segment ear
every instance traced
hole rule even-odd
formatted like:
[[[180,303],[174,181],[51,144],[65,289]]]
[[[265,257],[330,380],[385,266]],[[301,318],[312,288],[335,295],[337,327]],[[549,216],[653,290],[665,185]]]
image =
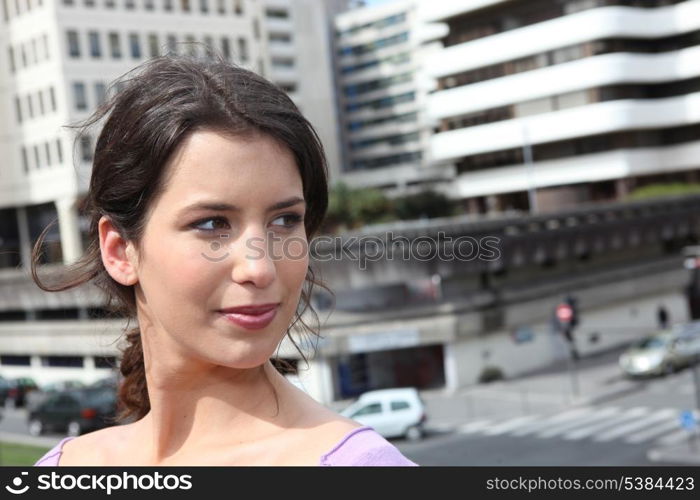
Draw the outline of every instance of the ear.
[[[133,243],[125,241],[119,232],[114,226],[108,217],[102,216],[98,224],[101,255],[104,267],[112,278],[123,285],[127,286],[136,284],[138,281],[137,268],[138,270],[138,258]]]

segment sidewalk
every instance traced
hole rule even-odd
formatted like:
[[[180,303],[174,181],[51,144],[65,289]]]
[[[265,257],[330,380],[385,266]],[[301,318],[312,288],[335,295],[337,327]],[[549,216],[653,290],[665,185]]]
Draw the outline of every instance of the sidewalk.
[[[643,389],[645,384],[623,377],[617,365],[617,359],[622,349],[618,348],[577,361],[574,377],[569,362],[565,360],[515,379],[477,385],[451,392],[446,390],[425,391],[421,393],[427,407],[428,429],[434,432],[450,432],[466,423],[479,420],[494,419],[504,420],[520,416],[553,414],[576,407],[601,404]],[[650,449],[647,454],[648,459],[661,465],[665,462],[700,465],[700,439],[695,450],[687,442]]]

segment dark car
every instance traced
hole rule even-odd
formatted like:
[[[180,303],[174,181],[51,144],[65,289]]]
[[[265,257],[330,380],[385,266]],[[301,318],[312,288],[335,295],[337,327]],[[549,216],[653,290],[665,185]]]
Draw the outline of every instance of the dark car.
[[[8,390],[7,399],[16,407],[21,407],[25,406],[27,398],[27,394],[32,391],[37,390],[38,386],[32,378],[25,377],[9,380],[10,385]]]
[[[71,436],[75,436],[113,425],[112,419],[116,413],[117,399],[115,391],[111,388],[87,388],[83,389],[68,390],[52,394],[36,408],[30,411],[28,418],[29,432],[33,435],[39,435],[45,432],[52,431],[64,433]]]
[[[10,387],[10,381],[0,376],[0,407],[4,406],[7,399]]]

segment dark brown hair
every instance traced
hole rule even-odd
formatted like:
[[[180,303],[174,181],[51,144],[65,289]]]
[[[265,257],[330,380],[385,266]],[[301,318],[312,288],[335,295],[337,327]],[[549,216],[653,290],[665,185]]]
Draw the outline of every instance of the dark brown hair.
[[[108,311],[132,321],[136,315],[134,287],[120,284],[109,275],[102,262],[99,242],[98,223],[102,216],[107,216],[123,238],[139,247],[152,203],[163,190],[167,164],[173,153],[186,138],[197,130],[215,130],[238,136],[260,133],[272,138],[292,152],[300,172],[307,209],[304,222],[307,239],[311,239],[323,220],[328,204],[327,169],[323,147],[312,126],[283,91],[257,74],[229,63],[219,57],[206,59],[169,54],[148,61],[126,74],[110,87],[119,90],[87,120],[75,126],[81,135],[100,122],[105,122],[97,140],[89,189],[81,209],[90,221],[88,247],[80,260],[64,269],[57,284],[48,285],[39,278],[37,268],[43,240],[50,226],[41,234],[33,249],[31,267],[33,279],[43,291],[63,291],[91,281],[106,293]],[[117,420],[140,419],[150,410],[140,330],[138,326],[130,329],[127,321],[126,346],[122,353],[120,370],[123,380],[119,389],[120,413]],[[292,329],[317,338],[318,330],[304,322],[302,316],[308,309],[313,319],[318,319],[311,305],[311,292],[314,284],[320,284],[309,267],[295,318],[286,334],[306,360],[291,334]],[[273,359],[273,363],[279,371],[283,363]]]

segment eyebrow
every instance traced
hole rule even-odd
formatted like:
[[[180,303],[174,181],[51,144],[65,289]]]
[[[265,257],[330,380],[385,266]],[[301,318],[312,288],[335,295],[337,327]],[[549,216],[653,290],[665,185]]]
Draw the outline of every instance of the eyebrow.
[[[180,212],[181,215],[191,211],[201,210],[222,211],[229,211],[233,212],[240,211],[240,208],[232,204],[220,202],[198,202],[185,207]],[[293,197],[286,200],[278,202],[268,207],[268,211],[280,210],[281,209],[288,208],[301,203],[305,204],[305,199],[298,197]]]

